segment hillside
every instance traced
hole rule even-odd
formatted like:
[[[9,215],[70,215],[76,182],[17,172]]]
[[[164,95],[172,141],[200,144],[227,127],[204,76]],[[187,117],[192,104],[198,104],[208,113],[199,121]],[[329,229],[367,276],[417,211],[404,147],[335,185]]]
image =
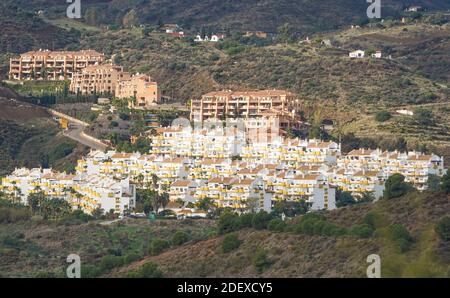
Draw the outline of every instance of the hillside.
[[[0,128],[0,176],[7,175],[16,167],[38,167],[42,165],[50,166],[60,170],[72,170],[77,160],[87,149],[68,139],[60,134],[60,130],[45,109],[24,102],[15,92],[0,86]]]
[[[449,243],[439,240],[434,230],[434,226],[437,220],[448,213],[450,206],[449,197],[442,194],[428,193],[424,194],[411,194],[407,197],[390,201],[382,201],[372,205],[353,206],[323,214],[328,221],[342,227],[349,228],[363,221],[364,217],[370,214],[375,220],[376,230],[374,236],[367,238],[359,238],[352,236],[342,236],[336,237],[299,235],[289,232],[276,232],[245,229],[236,233],[241,243],[237,249],[227,253],[222,252],[223,237],[217,237],[171,249],[157,256],[150,257],[114,272],[112,276],[125,276],[128,272],[137,270],[144,264],[150,261],[156,264],[165,277],[317,277],[365,277],[367,256],[374,253],[380,255],[382,264],[382,277],[445,277],[449,275],[450,264]],[[388,236],[389,227],[396,224],[404,225],[414,238],[411,248],[402,254]],[[256,270],[254,256],[260,250],[265,251],[268,265],[261,273]]]
[[[17,1],[5,0],[0,3],[0,26],[1,30],[0,41],[0,53],[19,53],[40,48],[57,49],[77,40],[69,32],[47,23],[40,19],[30,7],[28,1]]]
[[[85,5],[84,17],[87,23],[99,25],[106,24],[126,25],[139,24],[178,23],[182,25],[187,29],[198,29],[203,26],[218,29],[249,30],[264,30],[270,32],[277,32],[277,28],[285,23],[289,23],[294,26],[299,34],[334,29],[339,26],[347,25],[366,18],[367,1],[351,0],[324,0],[320,1],[298,0],[248,0],[244,1],[234,0],[204,0],[200,1],[190,0],[178,0],[174,1],[164,0],[143,1],[139,0],[126,1],[114,0],[97,0]],[[414,4],[421,5],[429,10],[439,9],[443,10],[450,9],[450,3],[445,0],[428,1],[424,0],[384,0],[383,5],[383,17],[398,15],[403,12],[404,7]],[[44,9],[51,15],[59,15],[65,11],[65,6],[54,0],[33,0],[35,9]]]
[[[442,240],[435,231],[436,223],[450,211],[450,197],[442,193],[428,192],[423,193],[411,193],[404,197],[370,204],[357,205],[320,213],[323,218],[322,225],[329,225],[341,230],[346,228],[345,234],[328,235],[299,232],[298,227],[302,217],[289,220],[286,227],[276,230],[244,228],[233,233],[237,238],[237,245],[225,253],[222,249],[225,236],[217,235],[218,223],[212,220],[159,220],[152,222],[146,219],[129,219],[116,223],[103,220],[94,220],[87,223],[73,218],[47,222],[38,216],[30,218],[23,214],[0,225],[0,271],[3,277],[64,277],[66,255],[73,253],[79,254],[82,261],[82,273],[84,277],[125,277],[136,271],[149,262],[156,264],[164,277],[365,277],[367,265],[366,259],[369,254],[380,254],[382,277],[448,277],[450,266],[450,242]],[[368,234],[360,229],[363,222],[371,227],[373,234]],[[4,220],[4,206],[0,205],[0,221]],[[352,232],[359,226],[359,233]]]

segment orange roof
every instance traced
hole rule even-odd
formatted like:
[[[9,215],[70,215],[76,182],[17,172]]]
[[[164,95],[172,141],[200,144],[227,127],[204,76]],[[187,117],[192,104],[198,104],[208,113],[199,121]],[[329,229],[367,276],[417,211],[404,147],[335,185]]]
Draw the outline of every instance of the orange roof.
[[[172,187],[189,187],[187,186],[191,185],[192,181],[188,180],[178,180],[174,182],[171,186]]]
[[[180,157],[176,158],[163,160],[163,163],[183,163],[185,159],[186,158]]]
[[[132,156],[134,155],[131,153],[116,153],[110,158],[117,159],[126,159],[131,157]]]
[[[232,184],[235,185],[250,185],[256,180],[252,179],[243,179],[241,180],[236,181]]]
[[[182,131],[182,128],[180,127],[175,128],[169,127],[163,127],[159,128],[156,128],[156,132],[159,134],[161,134],[165,132],[178,132]]]
[[[320,142],[316,143],[311,143],[307,145],[307,148],[317,148],[321,149],[323,148],[327,148],[331,146],[332,142]]]
[[[248,91],[230,91],[232,90],[218,91],[210,92],[203,95],[203,97],[228,97],[232,98],[243,97],[266,97],[289,96],[294,96],[294,94],[285,90],[279,90],[273,89],[275,90],[270,90]]]
[[[295,180],[310,180],[314,181],[319,180],[317,179],[321,176],[320,175],[316,175],[308,174],[306,175],[297,175],[295,178]]]
[[[358,172],[354,174],[354,176],[363,177],[376,177],[378,176],[378,172],[374,171],[358,171]]]
[[[353,150],[346,155],[350,156],[369,156],[374,151],[371,149],[367,149],[361,148],[363,149],[357,149]]]
[[[207,159],[203,159],[201,162],[202,165],[214,165],[223,163],[226,160],[224,159],[213,159],[205,158]]]
[[[408,156],[407,160],[420,161],[430,161],[428,160],[432,159],[432,155],[411,155],[413,156]]]
[[[231,184],[233,182],[233,178],[226,177],[224,178],[214,177],[216,178],[210,178],[212,179],[208,180],[208,183],[212,183],[225,184]]]
[[[66,57],[71,58],[75,57],[88,56],[102,57],[105,55],[93,50],[71,51],[52,51],[46,50],[42,51],[31,51],[21,54],[21,57],[25,57],[30,56],[34,57],[37,56],[44,56],[53,58],[54,57]]]

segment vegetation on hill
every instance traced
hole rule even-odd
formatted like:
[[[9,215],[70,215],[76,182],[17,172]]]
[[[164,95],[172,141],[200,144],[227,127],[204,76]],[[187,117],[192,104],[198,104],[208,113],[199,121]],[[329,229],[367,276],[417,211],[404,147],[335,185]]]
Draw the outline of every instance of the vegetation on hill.
[[[378,254],[381,258],[382,277],[448,277],[450,266],[450,256],[448,252],[448,211],[450,207],[448,195],[441,192],[429,192],[421,193],[413,191],[399,198],[383,199],[373,204],[363,204],[345,207],[331,212],[309,213],[287,221],[284,227],[278,230],[268,229],[272,220],[266,221],[266,228],[248,227],[236,225],[240,221],[245,222],[234,216],[237,221],[222,216],[218,223],[218,229],[223,231],[224,236],[216,236],[200,242],[164,250],[156,256],[151,256],[115,271],[110,276],[125,276],[138,270],[144,264],[148,262],[155,264],[165,277],[358,277],[365,277],[367,265],[366,259],[369,254]],[[224,230],[224,224],[230,228]]]
[[[30,9],[30,1],[3,0],[0,4],[0,11],[2,12],[0,16],[0,26],[2,29],[2,33],[0,36],[0,53],[19,53],[35,49],[43,48],[50,49],[56,49],[61,48],[75,41],[76,37],[66,30],[61,29],[45,22],[37,15],[35,11]]]
[[[0,176],[4,176],[8,174],[17,167],[52,167],[58,170],[73,171],[76,161],[83,152],[84,148],[73,141],[58,135],[59,130],[51,120],[47,119],[35,119],[25,123],[19,122],[0,120]]]
[[[187,0],[170,1],[166,0],[145,1],[139,0],[128,1],[110,0],[97,0],[83,3],[83,12],[84,22],[90,25],[99,26],[103,25],[124,26],[147,24],[158,26],[164,23],[177,23],[188,29],[200,31],[203,26],[215,30],[263,30],[271,32],[277,32],[279,27],[289,22],[294,28],[296,32],[301,33],[320,31],[333,29],[338,26],[367,21],[366,12],[368,5],[365,1],[353,0],[325,0],[319,1],[297,0],[249,0],[245,1],[225,0],[205,0],[201,1]],[[401,15],[405,7],[412,5],[421,5],[429,10],[438,9],[449,9],[450,5],[446,0],[439,0],[430,1],[422,0],[409,0],[405,1],[393,0],[384,0],[383,5],[383,13],[384,17]],[[44,9],[49,16],[59,16],[65,13],[66,6],[54,0],[34,0],[29,2],[36,8]]]

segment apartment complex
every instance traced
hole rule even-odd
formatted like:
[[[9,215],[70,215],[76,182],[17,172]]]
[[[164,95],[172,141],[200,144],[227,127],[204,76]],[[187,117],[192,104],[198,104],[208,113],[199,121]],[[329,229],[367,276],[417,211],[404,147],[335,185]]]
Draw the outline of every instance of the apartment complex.
[[[152,81],[151,77],[141,74],[137,74],[130,77],[122,79],[118,82],[115,94],[117,98],[129,98],[133,99],[129,101],[130,108],[145,108],[153,106],[157,104],[161,99],[161,92],[158,86],[157,82]]]
[[[123,67],[106,63],[105,65],[99,65],[89,66],[85,68],[78,73],[74,74],[70,86],[70,91],[79,94],[115,94],[119,81],[130,79],[130,74],[123,71]]]
[[[84,158],[78,161],[75,175],[68,175],[40,169],[29,170],[23,169],[17,170],[2,181],[2,190],[11,194],[20,194],[23,200],[39,186],[48,196],[65,198],[88,212],[99,206],[106,210],[111,207],[119,214],[134,205],[134,191],[129,183],[145,188],[151,186],[162,192],[167,192],[172,203],[178,206],[174,210],[180,214],[199,214],[194,205],[204,198],[211,198],[217,206],[230,208],[239,213],[262,210],[269,211],[277,201],[307,201],[313,210],[336,209],[336,188],[350,192],[357,198],[370,193],[376,200],[383,195],[386,179],[398,172],[421,191],[427,188],[429,175],[443,176],[446,172],[443,158],[433,154],[424,154],[417,152],[401,152],[364,149],[357,149],[345,155],[341,153],[341,147],[339,143],[316,140],[286,139],[280,136],[270,141],[248,141],[246,130],[229,127],[194,128],[174,126],[158,129],[156,137],[152,138],[152,150],[146,154],[92,151]],[[72,192],[67,189],[74,189],[81,201],[75,201]]]
[[[82,71],[86,67],[102,63],[104,60],[104,55],[92,50],[74,51],[58,51],[40,50],[38,51],[31,51],[20,55],[20,57],[10,59],[10,65],[9,78],[12,80],[60,80],[71,79],[75,73]]]
[[[293,93],[282,90],[263,90],[259,91],[252,91],[248,92],[244,91],[227,91],[211,92],[204,95],[199,99],[192,100],[191,107],[191,120],[199,121],[203,121],[207,119],[250,118],[256,118],[260,117],[262,113],[275,110],[280,111],[288,111],[297,110],[300,106],[300,102]]]
[[[55,172],[50,169],[28,169],[22,168],[16,170],[10,175],[2,179],[0,190],[18,197],[22,203],[27,204],[27,197],[31,194],[42,191],[47,197],[64,199],[69,202],[74,209],[80,209],[89,214],[98,208],[103,209],[106,213],[113,209],[116,214],[122,214],[126,211],[134,208],[136,195],[135,186],[130,184],[128,179],[114,179],[110,177],[99,177],[95,175],[71,175]]]

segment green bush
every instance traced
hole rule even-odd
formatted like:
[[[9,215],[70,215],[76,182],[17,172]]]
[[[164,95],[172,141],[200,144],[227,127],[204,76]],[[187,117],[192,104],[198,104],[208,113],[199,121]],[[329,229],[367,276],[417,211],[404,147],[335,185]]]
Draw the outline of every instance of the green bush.
[[[405,177],[403,175],[399,174],[394,174],[387,179],[385,185],[385,189],[383,195],[385,199],[389,199],[401,197],[402,196],[413,190],[413,188],[409,183],[403,182],[405,181]]]
[[[88,265],[82,265],[81,268],[81,277],[84,278],[94,278],[99,276],[102,274],[101,270],[98,266]]]
[[[375,117],[375,120],[379,122],[384,122],[390,120],[392,116],[390,112],[388,111],[381,111],[377,113]]]
[[[442,177],[441,182],[441,187],[443,191],[447,194],[450,194],[450,169],[448,169],[446,174]]]
[[[141,256],[139,254],[133,253],[129,253],[124,256],[124,262],[125,264],[129,264],[134,262],[140,259]]]
[[[328,222],[319,215],[315,213],[308,213],[301,218],[294,228],[294,232],[298,234],[316,235],[331,236],[340,236],[346,234],[346,229],[338,226],[334,224]]]
[[[261,273],[269,267],[271,266],[271,262],[270,261],[267,257],[267,255],[266,251],[262,249],[258,249],[255,254],[252,258],[252,263],[255,267],[258,273]]]
[[[374,212],[369,212],[364,216],[363,220],[363,224],[365,224],[369,226],[373,229],[375,230],[380,224],[380,216]]]
[[[222,244],[222,251],[223,253],[227,253],[236,249],[241,245],[241,241],[238,238],[236,234],[227,234],[226,236],[225,234]]]
[[[162,272],[158,269],[158,265],[154,263],[150,262],[148,262],[142,266],[138,272],[138,277],[141,278],[162,278],[163,276]]]
[[[359,224],[361,225],[357,225],[353,226],[350,232],[351,234],[361,238],[368,238],[372,236],[374,232],[374,231],[373,227],[367,224]]]
[[[245,213],[247,214],[242,214],[239,218],[239,224],[240,228],[251,228],[252,226],[253,219],[255,214],[253,213]]]
[[[390,240],[394,242],[394,243],[401,253],[405,252],[409,249],[411,245],[413,240],[409,232],[406,228],[406,227],[400,224],[394,224],[389,227],[388,232],[388,237]]]
[[[254,215],[252,222],[252,227],[255,229],[259,230],[266,229],[269,222],[272,218],[272,216],[266,212],[264,211],[260,211],[260,212]]]
[[[350,192],[342,191],[339,188],[336,193],[336,205],[338,208],[346,206],[353,205],[357,203],[356,201]]]
[[[271,231],[280,232],[284,231],[287,225],[283,220],[279,219],[273,219],[268,223],[267,228]]]
[[[172,244],[178,246],[183,244],[188,241],[189,241],[190,237],[186,232],[181,231],[177,231],[172,237]]]
[[[445,241],[449,241],[450,239],[450,216],[446,216],[442,218],[441,218],[436,225],[435,228],[436,233],[438,234],[441,239]]]
[[[151,241],[149,249],[149,253],[152,255],[158,255],[170,246],[168,242],[168,241],[162,239],[156,238]]]
[[[231,212],[224,212],[220,217],[218,223],[218,233],[220,234],[224,234],[238,230],[240,227],[240,222],[239,217],[238,215]]]
[[[113,269],[114,268],[122,266],[124,264],[123,259],[123,258],[119,256],[107,255],[103,257],[102,258],[99,265],[101,272],[107,272]]]

